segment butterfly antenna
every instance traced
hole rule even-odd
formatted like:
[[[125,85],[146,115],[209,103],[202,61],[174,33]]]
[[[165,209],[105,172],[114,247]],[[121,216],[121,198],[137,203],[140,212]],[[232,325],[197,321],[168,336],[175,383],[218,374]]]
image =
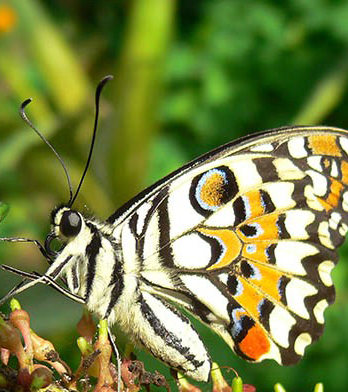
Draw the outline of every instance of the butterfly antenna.
[[[32,101],[31,97],[22,103],[19,110],[20,115],[27,125],[29,125],[35,132],[43,141],[53,152],[58,159],[65,173],[67,179],[69,190],[69,200],[71,200],[72,196],[72,189],[71,180],[65,164],[64,163],[60,155],[59,154],[53,146],[44,136],[33,124],[26,115],[25,110],[26,106]]]
[[[93,131],[92,139],[90,148],[89,153],[85,167],[78,186],[74,195],[69,201],[68,203],[68,207],[71,207],[75,201],[77,197],[85,177],[90,163],[94,147],[96,136],[98,124],[99,112],[99,105],[100,97],[102,90],[104,86],[108,81],[113,79],[113,75],[107,75],[100,81],[97,87],[95,97],[95,117]]]

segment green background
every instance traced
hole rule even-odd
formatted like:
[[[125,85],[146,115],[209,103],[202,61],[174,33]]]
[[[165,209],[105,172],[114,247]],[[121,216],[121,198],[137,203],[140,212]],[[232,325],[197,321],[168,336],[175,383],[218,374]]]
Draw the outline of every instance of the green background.
[[[11,210],[1,225],[0,236],[25,236],[43,241],[49,229],[49,215],[52,207],[68,200],[68,189],[64,174],[55,157],[18,115],[18,107],[25,98],[32,97],[33,101],[27,110],[29,116],[62,155],[76,188],[87,156],[93,122],[94,89],[98,81],[108,73],[116,78],[105,88],[102,99],[100,127],[92,164],[76,205],[81,210],[104,219],[120,205],[146,186],[200,154],[252,131],[293,124],[321,124],[348,127],[348,98],[346,84],[348,72],[348,1],[321,0],[263,1],[227,0],[143,0],[125,1],[9,0],[0,2],[0,201],[10,204]],[[259,391],[271,391],[278,380],[290,391],[312,391],[315,383],[322,380],[327,391],[346,391],[348,387],[348,285],[348,250],[342,248],[340,263],[334,272],[337,294],[336,304],[326,311],[327,326],[323,338],[308,349],[304,358],[296,367],[283,368],[272,362],[249,364],[238,359],[222,341],[204,328],[198,327],[209,347],[214,360],[223,365],[235,368],[246,383],[254,384]],[[64,359],[74,367],[78,360],[75,327],[82,309],[47,287],[36,287],[18,297],[31,315],[33,329],[52,340]],[[47,265],[36,248],[29,244],[0,244],[0,262],[30,271],[44,271]],[[0,296],[19,280],[0,271]],[[146,367],[154,370],[159,364],[146,357]],[[204,391],[211,390],[211,386],[202,385]],[[160,368],[170,379],[169,372]]]

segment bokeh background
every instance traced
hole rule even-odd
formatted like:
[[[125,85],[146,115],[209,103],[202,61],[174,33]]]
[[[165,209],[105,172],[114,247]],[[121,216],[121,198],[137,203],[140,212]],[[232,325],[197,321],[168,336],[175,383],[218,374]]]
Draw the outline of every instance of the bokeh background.
[[[295,0],[289,1],[253,0],[113,0],[86,1],[50,0],[0,0],[0,201],[10,204],[11,211],[1,225],[0,236],[25,236],[43,241],[49,229],[49,215],[52,208],[68,199],[68,188],[64,174],[55,156],[18,116],[18,107],[25,98],[32,97],[33,101],[27,109],[28,115],[62,155],[76,187],[88,153],[93,121],[95,86],[104,75],[113,74],[115,78],[104,90],[101,106],[101,120],[92,164],[76,204],[83,211],[104,218],[144,187],[209,149],[254,131],[291,124],[324,124],[348,128],[348,100],[347,87],[348,63],[348,2],[343,0]],[[337,290],[337,302],[326,311],[327,326],[323,338],[309,348],[303,360],[295,367],[283,368],[273,362],[250,364],[238,359],[223,342],[204,327],[198,326],[216,362],[236,369],[244,381],[255,385],[259,391],[271,391],[278,380],[290,391],[312,391],[316,382],[323,381],[327,391],[347,391],[348,384],[348,250],[343,247],[340,262],[334,273]],[[31,316],[33,329],[53,341],[64,359],[74,367],[78,360],[75,326],[81,314],[81,308],[47,287],[36,287],[18,297]],[[30,271],[45,271],[46,262],[32,244],[4,244],[0,245],[0,261]],[[19,279],[0,271],[0,296],[4,295]],[[149,369],[158,369],[170,378],[169,374],[163,366],[138,352]],[[204,391],[211,390],[211,386],[202,385]]]

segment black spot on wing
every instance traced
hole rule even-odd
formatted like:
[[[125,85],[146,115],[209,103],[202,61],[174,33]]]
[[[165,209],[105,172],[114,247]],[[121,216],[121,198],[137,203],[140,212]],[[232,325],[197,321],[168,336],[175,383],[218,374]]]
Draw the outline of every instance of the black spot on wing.
[[[233,209],[235,217],[234,224],[235,226],[238,225],[243,222],[247,219],[247,215],[245,203],[244,198],[240,196],[236,198],[236,199],[233,203]]]
[[[270,331],[269,318],[270,315],[275,306],[271,301],[265,298],[264,298],[261,303],[259,307],[260,322],[261,322],[264,327],[267,331]]]
[[[276,208],[269,194],[269,193],[262,189],[261,188],[260,193],[261,202],[265,214],[271,213],[276,210]]]
[[[238,290],[240,283],[238,280],[237,276],[233,274],[229,274],[228,277],[227,282],[227,286],[229,293],[233,296],[235,296],[238,292]]]
[[[275,251],[277,244],[275,244],[273,243],[268,246],[265,251],[268,261],[272,264],[276,264],[276,260]]]
[[[286,228],[285,222],[286,218],[286,214],[279,214],[278,220],[277,220],[276,224],[278,228],[278,233],[280,238],[285,239],[287,239],[291,238],[291,237]]]
[[[255,272],[253,268],[246,260],[242,260],[241,263],[241,272],[244,278],[248,279],[249,278],[253,277]]]
[[[256,225],[253,223],[251,224],[247,224],[240,227],[239,229],[245,237],[250,238],[254,238],[257,236],[258,232]]]
[[[261,177],[264,183],[277,181],[279,178],[278,172],[277,172],[276,168],[273,163],[274,162],[274,158],[265,157],[263,158],[256,158],[252,160],[255,164],[259,174]]]
[[[285,305],[287,305],[286,291],[286,287],[287,285],[291,280],[289,277],[283,276],[279,279],[278,284],[278,290],[280,297],[281,302]]]

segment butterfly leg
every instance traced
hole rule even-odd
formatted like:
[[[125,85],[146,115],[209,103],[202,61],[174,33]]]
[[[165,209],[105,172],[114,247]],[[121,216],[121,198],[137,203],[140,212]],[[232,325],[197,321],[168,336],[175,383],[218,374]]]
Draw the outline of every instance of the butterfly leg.
[[[45,285],[45,276],[41,276],[29,282],[27,282],[24,280],[21,282],[6,295],[0,300],[0,306],[4,304],[5,302],[16,295],[32,286],[36,285],[38,283],[44,283]]]
[[[108,334],[109,340],[111,344],[113,352],[116,358],[117,364],[117,392],[120,392],[121,388],[121,361],[119,353],[115,340],[114,336],[111,331],[109,326],[108,329]]]
[[[6,296],[6,300],[1,299],[0,304],[1,304],[18,293],[18,289],[25,283],[25,279],[29,279],[33,281],[39,278],[44,276],[45,277],[44,281],[39,282],[52,287],[59,292],[73,300],[80,303],[85,303],[85,300],[81,297],[74,294],[65,288],[61,286],[56,282],[49,276],[41,275],[36,272],[30,273],[23,271],[17,269],[13,267],[5,265],[0,266],[4,270],[21,276],[24,278],[22,282],[21,282],[10,291]]]
[[[85,303],[85,301],[78,296],[75,296],[67,290],[65,292],[57,283],[53,282],[61,275],[62,271],[71,258],[72,254],[60,261],[58,260],[54,261],[51,256],[48,249],[46,252],[47,247],[42,246],[39,241],[31,239],[18,237],[2,237],[0,241],[13,242],[30,242],[35,244],[46,259],[50,264],[50,266],[44,275],[35,276],[35,273],[31,276],[26,276],[32,281],[28,282],[24,282],[24,281],[13,290],[0,300],[0,305],[7,301],[8,299],[32,286],[36,285],[38,283],[46,284],[47,285],[51,285],[59,291],[67,294],[71,298],[80,302]],[[46,240],[46,242],[53,239],[53,235],[49,235]],[[3,269],[10,269],[12,268],[7,266]],[[23,276],[23,272],[21,270],[20,274]],[[52,251],[52,257],[54,254]],[[3,265],[0,266],[3,268]]]
[[[19,237],[1,237],[0,241],[9,242],[27,242],[34,243],[38,248],[45,258],[51,263],[53,263],[51,259],[47,254],[44,248],[39,241],[31,239]],[[6,302],[6,301],[14,296],[20,292],[33,285],[37,283],[30,282],[29,283],[23,280],[1,299],[0,300],[0,306]],[[3,265],[0,265],[1,268],[7,270],[11,270],[11,267]],[[38,278],[37,276],[31,279],[35,282]],[[16,273],[15,271],[19,272],[19,270],[13,269],[12,272]],[[21,276],[24,276],[25,273],[20,273]]]

